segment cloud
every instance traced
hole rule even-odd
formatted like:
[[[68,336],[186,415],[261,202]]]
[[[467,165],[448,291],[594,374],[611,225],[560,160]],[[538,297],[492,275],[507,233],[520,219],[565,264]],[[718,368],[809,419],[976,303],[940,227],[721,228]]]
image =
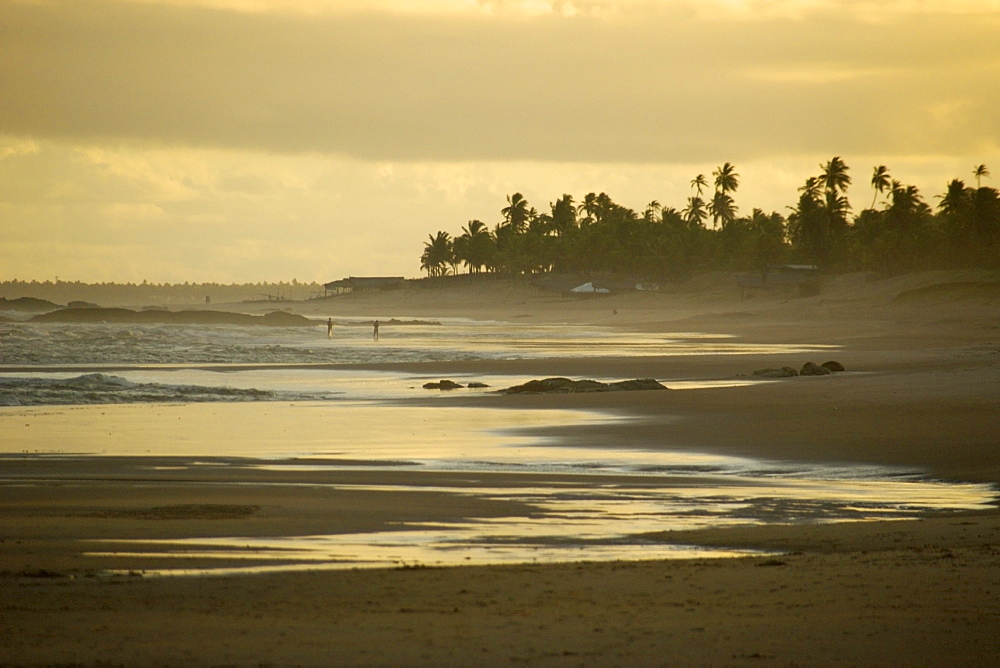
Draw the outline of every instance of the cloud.
[[[352,274],[417,275],[423,242],[438,229],[456,233],[473,218],[495,226],[507,195],[520,191],[540,212],[563,193],[607,192],[616,202],[640,210],[651,200],[683,209],[691,178],[730,160],[742,176],[736,203],[744,213],[755,207],[786,213],[805,179],[836,154],[853,169],[852,203],[871,202],[866,184],[873,165],[888,164],[894,178],[918,186],[930,203],[952,177],[969,180],[973,164],[1000,162],[1000,41],[1000,0],[866,0],[849,3],[833,0],[120,0],[0,0],[0,208],[2,277],[157,281],[329,280]]]
[[[26,143],[0,141],[0,203],[0,220],[4,221],[4,236],[0,240],[1,278],[55,278],[91,281],[187,281],[330,280],[353,274],[419,275],[419,256],[428,235],[442,229],[456,235],[473,218],[492,227],[499,223],[506,196],[519,191],[541,212],[565,192],[580,201],[587,192],[606,192],[618,203],[640,211],[651,199],[681,209],[691,192],[689,182],[697,173],[710,174],[719,163],[588,163],[513,161],[477,162],[368,162],[314,154],[294,155],[212,149],[109,147],[84,149],[49,139]],[[822,155],[735,162],[742,181],[735,201],[744,214],[754,207],[786,213],[806,177],[819,173],[819,163],[840,154],[851,168],[854,184],[849,195],[857,208],[872,199],[867,183],[873,166],[887,163],[894,178],[918,187],[930,203],[952,177],[968,179],[975,161],[963,158],[888,159],[885,155],[831,153]]]
[[[890,24],[824,4],[748,2],[722,3],[743,12],[693,15],[690,3],[633,2],[609,18],[592,3],[545,3],[549,12],[500,11],[504,3],[479,3],[490,12],[407,13],[400,11],[244,11],[188,4],[94,2],[13,3],[6,8],[4,41],[0,42],[0,82],[7,98],[0,110],[0,131],[9,135],[243,149],[279,153],[325,153],[376,161],[446,161],[499,160],[649,162],[750,159],[767,155],[852,150],[939,153],[995,147],[1000,136],[997,87],[984,85],[1000,75],[1000,18],[994,13],[954,14],[900,13]],[[798,17],[774,9],[796,6]],[[962,112],[944,116],[942,107]]]

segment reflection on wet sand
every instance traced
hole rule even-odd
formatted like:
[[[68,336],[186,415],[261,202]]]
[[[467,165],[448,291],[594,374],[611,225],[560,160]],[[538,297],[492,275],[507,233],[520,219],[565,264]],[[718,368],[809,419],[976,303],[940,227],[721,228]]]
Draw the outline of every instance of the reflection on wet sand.
[[[267,572],[303,569],[371,568],[561,562],[745,556],[753,551],[671,544],[663,532],[772,523],[797,523],[905,519],[930,511],[978,510],[988,507],[994,495],[988,485],[950,484],[910,480],[791,480],[712,476],[670,478],[666,485],[648,476],[638,476],[634,485],[621,482],[574,484],[562,476],[545,486],[543,475],[535,485],[511,488],[359,485],[337,485],[360,492],[432,492],[451,495],[457,508],[469,497],[511,501],[530,509],[526,514],[442,522],[403,522],[386,531],[302,536],[224,537],[165,540],[115,541],[116,549],[93,552],[92,556],[143,558],[174,561],[176,565],[142,571],[152,575],[175,575]],[[194,559],[210,560],[214,565],[195,569],[184,565]]]
[[[717,556],[732,556],[736,552],[670,544],[669,531],[735,526],[913,518],[925,512],[985,509],[996,497],[990,485],[944,483],[920,479],[918,471],[866,465],[778,462],[649,447],[573,445],[538,436],[538,429],[625,419],[612,413],[577,410],[533,410],[354,403],[270,403],[265,404],[145,405],[17,408],[0,413],[0,428],[21,460],[40,467],[15,479],[21,485],[79,481],[77,462],[91,461],[92,481],[154,485],[205,482],[220,488],[260,489],[284,485],[375,495],[391,493],[398,504],[416,492],[437,495],[439,506],[457,511],[443,520],[434,512],[412,514],[390,526],[355,527],[331,534],[241,536],[237,525],[223,533],[158,540],[164,533],[129,542],[119,538],[87,553],[95,556],[149,559],[151,573],[240,572],[296,568],[353,568]],[[100,460],[128,462],[126,473],[102,474]],[[284,525],[274,525],[269,534],[288,532]]]

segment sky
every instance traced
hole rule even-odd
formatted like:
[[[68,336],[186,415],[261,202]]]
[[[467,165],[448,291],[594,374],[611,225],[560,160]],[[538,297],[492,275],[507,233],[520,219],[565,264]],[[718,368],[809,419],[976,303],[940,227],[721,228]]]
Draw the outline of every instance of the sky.
[[[932,207],[954,177],[974,185],[973,167],[984,163],[996,173],[982,184],[1000,187],[1000,0],[0,0],[0,279],[178,283],[189,282],[330,281],[349,276],[419,276],[423,243],[440,229],[456,236],[473,218],[495,227],[508,195],[519,192],[542,213],[560,196],[606,192],[615,202],[642,212],[650,201],[684,209],[693,178],[731,161],[741,179],[734,200],[742,214],[755,208],[787,214],[800,186],[834,155],[844,158],[854,182],[848,194],[856,212],[870,205],[872,169],[886,164],[893,178],[918,188]]]

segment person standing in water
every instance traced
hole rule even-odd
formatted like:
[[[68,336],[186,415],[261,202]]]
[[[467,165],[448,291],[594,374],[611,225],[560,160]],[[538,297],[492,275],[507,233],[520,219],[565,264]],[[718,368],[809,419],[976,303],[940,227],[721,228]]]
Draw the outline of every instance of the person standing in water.
[[[332,318],[328,318],[327,325],[327,336],[328,338],[332,338],[333,328],[333,323]]]
[[[379,337],[379,321],[375,320],[373,324],[373,339],[378,341]]]

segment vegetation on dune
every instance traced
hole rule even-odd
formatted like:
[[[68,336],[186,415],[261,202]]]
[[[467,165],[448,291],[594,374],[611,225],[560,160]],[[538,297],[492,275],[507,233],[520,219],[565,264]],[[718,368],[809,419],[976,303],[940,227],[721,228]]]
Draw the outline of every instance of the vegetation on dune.
[[[456,237],[443,230],[429,236],[421,256],[421,269],[431,276],[484,272],[506,276],[553,273],[600,273],[658,280],[683,277],[702,270],[751,270],[784,263],[812,264],[834,271],[868,270],[888,274],[925,269],[1000,266],[1000,192],[981,183],[990,174],[985,164],[974,167],[975,188],[955,178],[933,208],[914,186],[894,180],[885,166],[875,166],[870,182],[873,194],[870,206],[853,215],[847,192],[852,183],[848,165],[838,156],[821,165],[819,174],[807,178],[787,215],[755,209],[741,216],[735,198],[741,178],[730,162],[714,170],[711,181],[700,173],[691,182],[692,193],[681,210],[651,201],[641,213],[616,203],[605,193],[588,193],[578,204],[568,193],[551,203],[547,212],[538,212],[519,192],[509,196],[500,213],[503,219],[491,229],[481,220],[471,220]]]

